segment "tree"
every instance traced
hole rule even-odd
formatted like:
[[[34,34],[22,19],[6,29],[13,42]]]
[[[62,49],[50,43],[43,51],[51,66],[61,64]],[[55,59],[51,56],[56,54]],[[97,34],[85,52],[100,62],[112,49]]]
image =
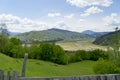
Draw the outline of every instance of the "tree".
[[[42,60],[44,60],[54,62],[60,64],[67,64],[68,62],[66,54],[63,49],[59,46],[54,44],[46,43],[42,43],[40,46],[40,51],[39,55]]]
[[[53,59],[52,57],[53,62],[60,64],[68,64],[68,61],[67,56],[65,52],[61,47],[57,45],[53,45]]]
[[[9,40],[7,36],[0,34],[0,52],[5,53],[6,49],[8,45]]]
[[[116,56],[119,56],[119,52],[120,54],[119,49],[120,45],[119,40],[120,39],[119,36],[119,28],[117,26],[115,29],[115,37],[113,39],[114,43],[112,47],[113,48],[115,53],[116,53]]]
[[[8,33],[7,25],[5,23],[1,23],[0,26],[1,28],[0,29],[2,34],[7,35],[5,36],[9,36],[9,31]]]
[[[118,27],[116,27],[115,30],[115,34],[113,38],[113,42],[114,44],[110,47],[112,47],[112,51],[110,48],[108,49],[109,55],[109,59],[115,63],[116,65],[120,67],[120,61],[119,63],[120,59],[120,37],[119,36],[120,32]]]
[[[41,50],[40,55],[42,60],[52,61],[51,60],[51,58],[53,54],[53,48],[51,44],[47,43],[42,43],[40,46],[40,52]]]
[[[27,47],[29,52],[28,51],[29,55],[29,58],[36,59],[41,59],[40,49],[39,45],[35,44],[31,44],[31,46]]]
[[[17,58],[23,58],[24,57],[24,53],[23,48],[21,45],[14,45],[12,49],[10,50],[12,54],[12,57]]]
[[[11,42],[15,45],[21,45],[22,44],[20,40],[21,39],[18,39],[14,37],[12,37],[11,39],[10,37],[10,42]]]

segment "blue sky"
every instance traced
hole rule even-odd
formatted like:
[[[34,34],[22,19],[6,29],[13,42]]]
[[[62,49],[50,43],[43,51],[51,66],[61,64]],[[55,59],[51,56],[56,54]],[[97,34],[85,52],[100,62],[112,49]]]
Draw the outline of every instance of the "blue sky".
[[[80,32],[85,30],[102,31],[109,31],[114,30],[115,26],[120,27],[120,4],[119,6],[120,0],[0,0],[0,23],[6,23],[8,28],[10,31],[19,32],[26,32],[34,30],[43,30],[52,28],[56,28],[63,29],[67,30]]]

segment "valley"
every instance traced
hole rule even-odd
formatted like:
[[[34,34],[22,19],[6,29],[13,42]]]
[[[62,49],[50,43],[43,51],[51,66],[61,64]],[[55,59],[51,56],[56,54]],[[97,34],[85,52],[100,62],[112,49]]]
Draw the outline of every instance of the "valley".
[[[86,51],[90,50],[99,49],[106,50],[106,46],[104,46],[96,45],[92,43],[94,40],[95,39],[92,39],[88,40],[82,40],[69,42],[57,42],[56,44],[61,46],[64,50],[69,51],[83,50],[88,50]]]

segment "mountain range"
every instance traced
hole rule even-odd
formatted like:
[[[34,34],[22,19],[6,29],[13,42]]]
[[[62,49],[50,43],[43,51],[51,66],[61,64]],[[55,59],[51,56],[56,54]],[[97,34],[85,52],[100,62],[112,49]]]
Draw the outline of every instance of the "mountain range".
[[[108,39],[110,34],[112,35],[114,33],[106,32],[95,32],[90,30],[86,30],[80,33],[78,32],[76,32],[65,30],[53,28],[51,29],[39,31],[33,31],[22,33],[16,32],[12,32],[8,31],[9,35],[9,36],[13,37],[17,37],[18,38],[22,41],[25,42],[25,41],[30,42],[34,41],[45,42],[50,42],[65,41],[72,41],[81,40],[96,39],[93,43],[96,44],[103,45],[110,44],[107,42],[110,42],[106,39]],[[1,29],[0,31],[2,32]]]
[[[86,34],[76,32],[65,30],[53,28],[51,29],[40,31],[32,31],[19,34],[14,37],[16,37],[23,41],[31,41],[29,42],[34,41],[45,42],[49,42],[64,41],[71,41],[80,40],[91,39],[95,38],[93,36]]]

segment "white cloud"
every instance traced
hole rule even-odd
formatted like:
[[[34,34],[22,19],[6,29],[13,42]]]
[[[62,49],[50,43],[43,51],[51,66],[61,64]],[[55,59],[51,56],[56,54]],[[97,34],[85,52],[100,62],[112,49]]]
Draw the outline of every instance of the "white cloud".
[[[111,27],[109,26],[114,27],[120,27],[120,19],[118,18],[118,14],[116,13],[111,13],[111,15],[109,16],[104,17],[103,20],[105,23],[105,25]]]
[[[68,29],[66,23],[65,25],[64,20],[62,21],[63,20],[58,20],[54,22],[52,22],[52,19],[50,22],[40,21],[37,20],[37,21],[26,18],[20,18],[20,17],[9,14],[0,14],[0,23],[6,23],[7,25],[7,27],[9,31],[18,32],[26,32],[35,30],[39,31],[37,30],[43,30],[52,28],[67,29]]]
[[[46,28],[47,26],[48,25],[44,22],[40,21],[34,21],[30,19],[26,18],[21,18],[17,16],[14,16],[10,14],[1,14],[0,17],[0,22],[2,23],[6,23],[8,28],[10,31],[19,32],[24,32],[34,30],[42,30]]]
[[[113,2],[113,0],[66,0],[67,2],[73,6],[80,7],[80,8],[90,6],[98,6],[109,7]]]
[[[61,16],[61,14],[56,12],[54,13],[48,13],[48,17],[57,17]]]
[[[105,7],[109,7],[113,2],[113,0],[66,0],[66,3],[67,1],[70,5],[75,6],[79,8],[90,7],[86,10],[85,10],[83,14],[80,15],[83,16],[90,16],[88,15],[99,13],[104,11],[99,8],[100,6]],[[91,8],[91,6],[92,6],[92,7]],[[97,7],[94,7],[95,6]]]
[[[1,14],[0,17],[0,22],[5,22],[10,24],[14,23],[19,24],[20,18],[19,17],[8,14],[7,15],[5,14]]]
[[[88,15],[99,13],[104,11],[102,10],[97,7],[91,6],[93,7],[91,7],[84,11],[84,13],[79,16],[90,16]]]
[[[74,17],[74,14],[70,14],[63,17],[70,19]]]
[[[79,19],[79,22],[84,22],[86,20],[84,19]]]
[[[56,21],[56,22],[49,24],[49,29],[52,28],[63,29],[68,30],[68,28],[67,24],[63,21]]]
[[[26,18],[23,18],[9,14],[0,14],[0,23],[6,23],[8,28],[10,31],[19,32],[26,32],[36,30],[43,30],[52,28],[56,28],[68,30],[80,32],[84,30],[88,30],[88,29],[92,30],[101,31],[106,31],[110,30],[109,31],[113,29],[113,27],[112,28],[108,26],[119,26],[120,26],[120,19],[116,13],[113,13],[109,16],[104,17],[104,19],[103,19],[106,24],[105,26],[104,24],[101,20],[101,19],[96,20],[96,19],[91,20],[91,19],[78,18],[74,17],[75,18],[69,19],[65,18],[65,16],[63,16],[56,18],[52,19],[54,18],[50,18],[50,21],[49,19],[45,21],[35,20],[30,19]],[[101,22],[102,24],[99,23]],[[92,12],[91,14],[93,14]]]

